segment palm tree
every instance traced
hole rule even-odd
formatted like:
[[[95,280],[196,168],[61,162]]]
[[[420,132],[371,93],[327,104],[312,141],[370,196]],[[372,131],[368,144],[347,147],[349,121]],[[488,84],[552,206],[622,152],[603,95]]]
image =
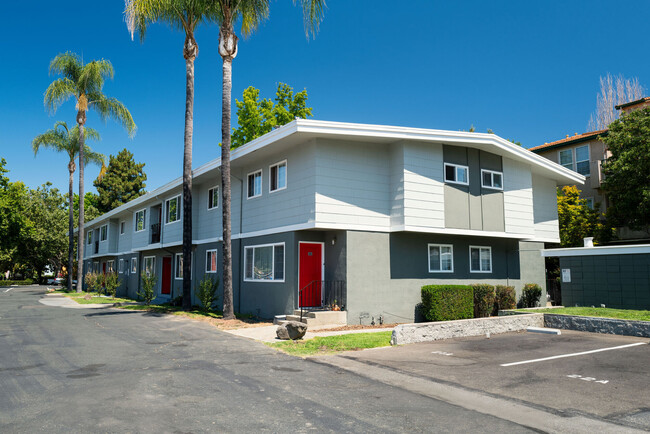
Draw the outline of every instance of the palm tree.
[[[193,124],[194,80],[194,62],[198,54],[198,46],[194,37],[194,32],[197,26],[204,22],[214,22],[217,16],[214,10],[214,6],[210,1],[192,0],[125,0],[125,18],[132,37],[136,30],[143,42],[148,24],[156,22],[163,22],[169,24],[172,28],[181,29],[185,32],[185,40],[183,48],[183,55],[186,65],[186,96],[183,167],[183,296],[183,309],[191,309],[191,266],[192,244],[192,146]]]
[[[47,131],[35,137],[32,142],[32,146],[35,156],[41,148],[47,148],[59,152],[67,153],[69,157],[68,167],[69,173],[69,230],[68,273],[68,278],[67,285],[68,291],[72,291],[73,271],[74,237],[73,206],[73,181],[76,168],[75,160],[79,152],[79,127],[75,126],[70,131],[65,121],[60,121],[55,123],[54,128]],[[85,163],[93,163],[105,167],[105,155],[93,151],[86,145],[84,145],[84,155]],[[98,132],[91,128],[86,128],[85,134],[87,139],[98,141],[100,140],[100,136]]]
[[[77,288],[77,292],[81,292],[83,281],[84,233],[84,158],[85,127],[87,111],[92,109],[104,120],[111,118],[117,121],[123,125],[131,137],[135,134],[136,126],[128,109],[118,99],[106,97],[102,92],[105,79],[114,77],[114,71],[110,62],[106,60],[92,61],[85,64],[79,56],[71,52],[67,52],[58,55],[51,61],[49,69],[51,74],[59,74],[63,76],[50,84],[45,92],[44,103],[49,112],[55,113],[59,106],[72,97],[76,99],[76,119],[79,129],[79,218]]]
[[[246,36],[252,33],[262,21],[268,17],[270,0],[211,0],[217,5],[218,20],[220,25],[219,42],[219,53],[222,58],[223,65],[222,92],[222,125],[221,163],[223,230],[223,287],[224,291],[223,306],[223,319],[230,319],[234,318],[232,279],[231,222],[231,187],[230,178],[231,114],[232,63],[237,54],[238,44],[238,39],[235,33],[234,24],[241,19],[241,33]],[[302,7],[306,33],[307,37],[316,33],[326,5],[324,0],[293,0],[293,4],[300,3]]]

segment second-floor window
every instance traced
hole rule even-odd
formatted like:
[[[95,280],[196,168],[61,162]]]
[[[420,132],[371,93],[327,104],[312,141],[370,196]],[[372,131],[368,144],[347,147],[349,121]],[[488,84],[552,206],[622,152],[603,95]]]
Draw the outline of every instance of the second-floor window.
[[[589,146],[587,145],[559,151],[559,162],[564,167],[586,176],[590,176],[589,151]]]
[[[283,161],[272,166],[270,166],[270,182],[269,191],[272,192],[280,190],[285,189],[287,184],[287,162]]]
[[[100,229],[100,241],[102,242],[107,240],[108,232],[108,225],[102,225]]]
[[[458,165],[449,163],[444,163],[444,176],[446,182],[468,185],[469,183],[468,170],[467,166]]]
[[[90,230],[87,235],[87,242],[89,245],[92,244],[92,230]]]
[[[172,223],[180,220],[180,196],[167,200],[165,209],[166,213],[166,218],[165,223]]]
[[[247,178],[248,182],[247,191],[247,198],[252,198],[256,197],[261,196],[262,192],[262,171],[260,170],[249,174]]]
[[[219,189],[218,187],[214,187],[208,190],[208,210],[213,209],[218,207],[219,201]]]
[[[503,190],[503,174],[500,172],[488,170],[481,170],[482,180],[482,187],[492,189]]]
[[[123,235],[125,232],[125,223],[126,222],[122,221],[120,223],[120,235]]]
[[[135,214],[135,232],[137,232],[145,230],[145,226],[146,210],[142,209],[144,210],[137,211]]]

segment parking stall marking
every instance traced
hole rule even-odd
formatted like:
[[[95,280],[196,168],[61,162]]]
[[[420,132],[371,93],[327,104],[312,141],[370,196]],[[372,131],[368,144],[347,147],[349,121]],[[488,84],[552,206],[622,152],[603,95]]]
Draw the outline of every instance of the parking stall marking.
[[[576,374],[571,374],[566,377],[578,379],[590,382],[593,382],[601,384],[605,384],[609,383],[609,380],[597,380],[596,378],[592,377],[583,377],[582,375]]]
[[[452,353],[441,351],[432,351],[432,354],[438,354],[446,356],[451,356],[454,354]]]
[[[640,342],[636,343],[618,346],[587,351],[554,356],[517,362],[502,364],[499,366],[506,367],[539,362],[557,359],[584,355],[613,350],[621,349],[643,345],[647,345],[647,342]]]

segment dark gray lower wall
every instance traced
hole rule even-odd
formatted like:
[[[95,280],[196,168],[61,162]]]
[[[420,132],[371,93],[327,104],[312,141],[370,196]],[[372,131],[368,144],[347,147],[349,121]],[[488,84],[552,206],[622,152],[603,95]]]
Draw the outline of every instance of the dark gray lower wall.
[[[560,268],[570,270],[571,282],[562,282],[561,286],[563,306],[599,306],[604,303],[607,307],[629,309],[650,309],[650,254],[631,254],[621,255],[560,257]]]

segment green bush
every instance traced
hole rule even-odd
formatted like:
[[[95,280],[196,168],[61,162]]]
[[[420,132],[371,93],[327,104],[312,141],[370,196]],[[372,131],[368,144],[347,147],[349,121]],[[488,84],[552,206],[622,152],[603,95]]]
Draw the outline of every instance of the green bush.
[[[104,275],[100,273],[93,272],[89,272],[84,276],[84,280],[86,284],[86,290],[90,292],[95,292],[99,295],[101,295],[104,283]]]
[[[512,309],[516,308],[516,294],[514,286],[510,286],[496,285],[496,296],[495,309],[496,311],[501,310]]]
[[[427,321],[442,321],[473,318],[473,292],[471,286],[465,285],[427,285],[422,287],[421,294],[424,314]]]
[[[203,309],[208,311],[212,309],[214,304],[218,300],[218,296],[216,293],[220,283],[219,278],[212,279],[207,273],[199,283],[198,288],[196,292],[197,297],[201,303]]]
[[[537,284],[529,283],[524,285],[520,302],[523,307],[529,308],[538,306],[542,291],[541,287]]]
[[[150,305],[155,298],[155,292],[154,288],[156,283],[156,277],[153,273],[148,276],[144,271],[141,275],[141,283],[142,291],[137,293],[138,296],[143,299],[145,305]]]
[[[25,285],[30,285],[34,284],[32,279],[27,279],[25,280],[0,280],[0,286]]]
[[[496,298],[494,286],[487,284],[473,284],[471,286],[473,290],[474,314],[475,318],[487,317],[491,315],[494,308],[495,298]]]
[[[105,275],[104,279],[104,283],[107,295],[111,295],[114,299],[115,297],[117,288],[119,287],[120,283],[119,279],[118,274],[114,272],[110,272]]]

